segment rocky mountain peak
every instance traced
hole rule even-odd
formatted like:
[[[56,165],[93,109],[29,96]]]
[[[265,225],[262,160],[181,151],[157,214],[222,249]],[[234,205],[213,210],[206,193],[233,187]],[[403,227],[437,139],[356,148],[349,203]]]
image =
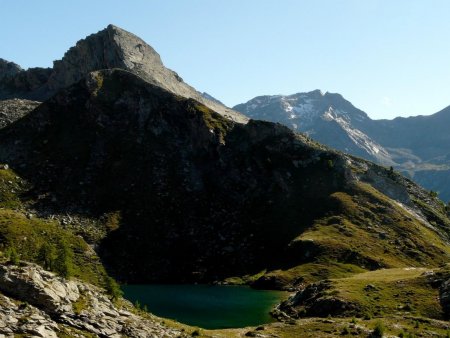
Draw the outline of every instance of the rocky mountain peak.
[[[367,114],[356,108],[340,94],[325,92],[317,89],[309,92],[302,92],[290,95],[269,95],[256,97],[245,103],[235,106],[234,109],[243,113],[251,118],[262,119],[274,122],[281,122],[293,127],[294,130],[307,131],[315,120],[323,118],[332,110],[336,116],[341,116],[348,120],[362,121],[368,118]]]
[[[392,160],[385,149],[361,130],[371,120],[366,113],[356,108],[340,94],[327,92],[317,89],[309,92],[302,92],[290,95],[259,96],[245,103],[235,106],[234,109],[254,119],[260,119],[268,121],[282,123],[294,130],[306,133],[321,143],[332,146],[340,150],[347,152],[386,164],[391,164]]]
[[[247,118],[218,102],[205,97],[199,92],[184,82],[178,74],[164,66],[158,53],[142,39],[131,33],[114,25],[108,25],[106,28],[79,41],[67,51],[61,60],[54,61],[53,69],[33,68],[23,72],[18,65],[11,65],[5,61],[0,63],[0,99],[19,98],[43,101],[51,97],[59,90],[67,87],[79,81],[89,73],[97,70],[119,68],[133,73],[141,77],[147,82],[184,97],[194,99],[232,120],[243,123],[247,122]],[[8,74],[7,78],[2,79],[2,73]],[[9,69],[7,72],[2,69]]]
[[[53,73],[49,80],[49,89],[52,91],[62,87],[66,87],[78,81],[88,73],[95,70],[104,69],[119,68],[129,70],[134,72],[142,77],[150,83],[165,87],[170,86],[172,81],[180,82],[174,73],[165,68],[158,53],[141,39],[133,34],[113,25],[109,25],[108,27],[79,41],[67,51],[62,59],[54,62]]]

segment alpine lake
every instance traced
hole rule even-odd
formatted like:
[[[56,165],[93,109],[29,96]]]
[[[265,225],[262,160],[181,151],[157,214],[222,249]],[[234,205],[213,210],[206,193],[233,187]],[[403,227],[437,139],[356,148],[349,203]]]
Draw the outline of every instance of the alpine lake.
[[[145,307],[148,311],[160,317],[173,319],[182,323],[207,329],[239,328],[249,326],[255,326],[275,321],[270,314],[275,305],[288,297],[288,293],[280,291],[256,290],[246,286],[212,285],[195,284],[169,285],[149,284],[151,285],[126,285],[122,286],[125,298],[134,303],[139,303],[141,307]]]

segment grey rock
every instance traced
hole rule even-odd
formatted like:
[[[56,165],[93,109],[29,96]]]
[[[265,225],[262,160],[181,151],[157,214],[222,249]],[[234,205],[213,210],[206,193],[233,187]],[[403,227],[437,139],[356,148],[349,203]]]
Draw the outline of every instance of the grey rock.
[[[80,295],[76,284],[71,281],[65,281],[61,278],[57,277],[52,273],[42,270],[36,265],[29,264],[25,268],[14,266],[0,266],[0,291],[5,292],[11,295],[16,296],[27,295],[29,303],[39,307],[43,307],[50,313],[58,311],[63,308],[66,309],[71,308],[71,303],[77,300]]]
[[[251,118],[281,123],[296,131],[304,132],[316,140],[333,148],[385,164],[393,163],[388,151],[381,146],[378,142],[362,131],[358,129],[360,125],[370,120],[366,113],[356,108],[339,94],[329,93],[322,93],[319,89],[311,92],[288,95],[259,96],[245,103],[237,105],[233,108]]]
[[[284,315],[295,318],[304,317],[327,317],[328,315],[335,316],[345,315],[357,313],[361,313],[361,309],[358,308],[358,305],[347,300],[343,299],[338,296],[332,296],[327,293],[331,286],[332,282],[328,280],[324,280],[319,282],[310,284],[304,289],[299,291],[288,299],[280,304],[276,310],[281,313],[275,313],[277,316]]]
[[[23,262],[22,266],[12,266],[0,265],[0,291],[7,293],[8,297],[0,295],[0,334],[25,334],[31,337],[57,338],[60,331],[69,331],[74,328],[88,332],[94,336],[107,337],[187,337],[184,333],[174,329],[167,328],[155,317],[144,318],[129,311],[132,306],[124,300],[121,308],[117,308],[101,289],[77,280],[67,280],[43,269],[37,265]],[[73,311],[73,304],[83,296],[87,307],[78,314]],[[25,307],[16,305],[17,301],[27,302]]]

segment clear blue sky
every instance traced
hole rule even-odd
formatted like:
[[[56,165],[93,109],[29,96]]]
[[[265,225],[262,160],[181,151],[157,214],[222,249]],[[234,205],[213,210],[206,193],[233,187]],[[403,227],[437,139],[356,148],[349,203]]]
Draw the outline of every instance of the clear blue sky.
[[[166,66],[178,72],[183,79],[201,91],[206,91],[230,106],[247,101],[255,96],[267,94],[289,94],[317,89],[339,93],[374,118],[385,118],[434,113],[450,104],[450,1],[446,0],[200,0],[81,0],[74,1],[55,0],[0,0],[0,57],[16,62],[25,68],[36,66],[51,66],[53,60],[60,59],[66,50],[78,40],[113,23],[140,36],[159,52]]]

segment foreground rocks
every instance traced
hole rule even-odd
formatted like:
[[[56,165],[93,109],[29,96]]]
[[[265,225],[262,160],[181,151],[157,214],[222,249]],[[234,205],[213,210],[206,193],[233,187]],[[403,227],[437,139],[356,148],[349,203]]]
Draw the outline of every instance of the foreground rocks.
[[[273,315],[281,319],[285,316],[294,318],[309,317],[344,316],[344,314],[361,313],[361,309],[358,308],[358,305],[333,295],[328,292],[331,288],[331,281],[327,280],[324,280],[317,283],[309,284],[305,289],[301,290],[287,300],[281,303],[278,308],[274,311]]]
[[[38,337],[56,337],[64,334],[75,337],[84,337],[90,335],[101,337],[185,337],[183,332],[166,327],[158,318],[149,315],[144,317],[130,312],[132,306],[125,301],[120,301],[120,305],[115,305],[101,289],[75,280],[67,280],[43,269],[37,265],[27,263],[20,266],[6,265],[0,265],[0,291],[5,295],[0,295],[0,335],[12,336],[19,334]]]

